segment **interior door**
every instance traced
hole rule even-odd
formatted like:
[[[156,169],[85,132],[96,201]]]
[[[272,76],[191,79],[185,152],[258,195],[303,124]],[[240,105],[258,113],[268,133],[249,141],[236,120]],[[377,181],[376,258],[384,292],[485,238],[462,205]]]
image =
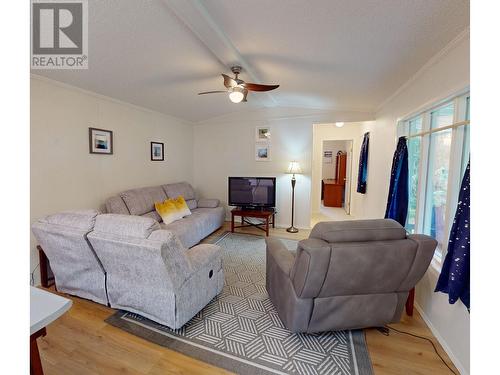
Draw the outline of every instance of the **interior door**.
[[[352,140],[350,141],[346,141],[346,147],[347,157],[346,166],[345,189],[344,208],[346,213],[350,216],[351,196],[351,186],[352,164]]]

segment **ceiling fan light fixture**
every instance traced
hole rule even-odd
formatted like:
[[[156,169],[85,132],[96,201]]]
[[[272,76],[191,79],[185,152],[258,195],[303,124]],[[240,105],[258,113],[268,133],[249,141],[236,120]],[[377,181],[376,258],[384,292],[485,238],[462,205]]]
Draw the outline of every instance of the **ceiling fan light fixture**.
[[[244,89],[240,87],[236,86],[238,87],[234,87],[229,94],[229,99],[234,103],[240,103],[244,98]]]

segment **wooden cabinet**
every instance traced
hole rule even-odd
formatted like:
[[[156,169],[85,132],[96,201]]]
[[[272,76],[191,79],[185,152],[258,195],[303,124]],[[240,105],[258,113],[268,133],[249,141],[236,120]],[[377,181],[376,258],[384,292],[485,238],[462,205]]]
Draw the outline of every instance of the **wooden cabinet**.
[[[344,199],[346,177],[347,157],[347,153],[339,151],[336,156],[336,179],[324,179],[322,184],[323,188],[322,194],[323,198],[323,202],[324,206],[331,207],[342,207]]]

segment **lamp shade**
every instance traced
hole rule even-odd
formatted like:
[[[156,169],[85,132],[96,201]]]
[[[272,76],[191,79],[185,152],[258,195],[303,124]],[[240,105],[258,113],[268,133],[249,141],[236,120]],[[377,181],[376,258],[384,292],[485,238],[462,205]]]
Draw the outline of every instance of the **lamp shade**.
[[[234,103],[240,103],[244,98],[244,92],[243,94],[244,89],[240,87],[237,86],[233,88],[229,94],[229,99]]]
[[[298,174],[302,173],[299,163],[297,161],[294,161],[290,162],[290,163],[286,173],[291,174]]]

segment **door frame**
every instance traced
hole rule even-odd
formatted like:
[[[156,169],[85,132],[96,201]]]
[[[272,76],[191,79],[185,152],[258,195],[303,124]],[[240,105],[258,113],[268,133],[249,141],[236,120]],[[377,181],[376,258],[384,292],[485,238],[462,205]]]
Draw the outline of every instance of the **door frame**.
[[[346,176],[346,185],[344,193],[344,203],[343,208],[347,215],[351,215],[352,189],[352,181],[353,151],[353,147],[354,139],[323,139],[321,142],[321,165],[319,178],[322,182],[323,170],[323,161],[324,143],[329,141],[336,142],[345,142],[346,144],[347,161]],[[321,208],[321,192],[319,195],[319,204]],[[321,181],[320,184],[321,187]]]

